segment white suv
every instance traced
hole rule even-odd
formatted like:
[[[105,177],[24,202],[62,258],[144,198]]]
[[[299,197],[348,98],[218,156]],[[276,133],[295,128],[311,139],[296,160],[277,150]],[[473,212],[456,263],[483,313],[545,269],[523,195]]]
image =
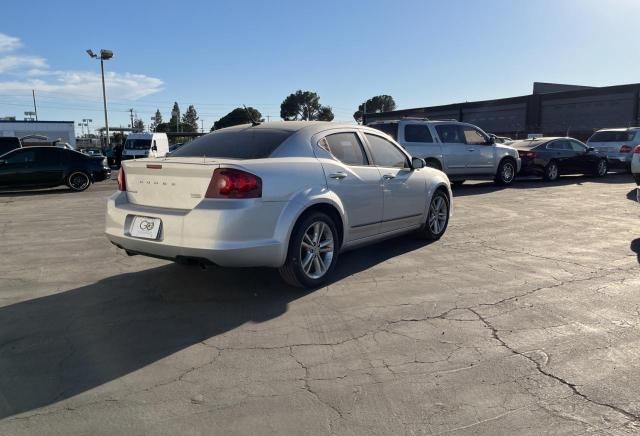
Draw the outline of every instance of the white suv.
[[[606,156],[610,167],[614,168],[617,167],[629,170],[635,147],[640,144],[640,127],[631,127],[629,128],[605,129],[597,130],[587,141],[587,145],[593,148],[602,155]]]
[[[517,149],[503,144],[496,144],[494,138],[474,125],[456,121],[438,121],[404,118],[406,119],[372,122],[367,125],[382,131],[388,134],[404,147],[411,155],[425,159],[427,165],[441,170],[446,173],[454,184],[459,184],[468,179],[494,179],[499,185],[510,185],[521,168],[521,161]]]

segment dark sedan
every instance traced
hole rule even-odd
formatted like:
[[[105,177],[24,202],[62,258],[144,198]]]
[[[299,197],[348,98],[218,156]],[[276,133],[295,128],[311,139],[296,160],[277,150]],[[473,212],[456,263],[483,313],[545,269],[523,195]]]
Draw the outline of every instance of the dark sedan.
[[[602,177],[608,173],[608,163],[606,157],[598,153],[592,148],[573,138],[563,137],[549,137],[517,141],[509,145],[517,149],[522,162],[520,175],[540,176],[549,181],[554,181],[562,174],[587,174]]]
[[[94,182],[102,181],[110,177],[111,172],[102,156],[94,157],[72,150],[49,146],[19,148],[0,156],[0,188],[4,189],[11,188],[42,188],[66,185],[73,191],[84,191]]]

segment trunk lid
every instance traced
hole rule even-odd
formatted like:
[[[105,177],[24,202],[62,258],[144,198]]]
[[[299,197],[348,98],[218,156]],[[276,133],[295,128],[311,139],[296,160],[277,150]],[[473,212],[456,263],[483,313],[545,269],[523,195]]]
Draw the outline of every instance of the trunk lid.
[[[219,161],[215,159],[169,157],[161,159],[146,159],[124,162],[123,166],[126,178],[127,196],[130,203],[143,206],[158,207],[178,209],[192,209],[203,200],[214,170],[220,167]]]

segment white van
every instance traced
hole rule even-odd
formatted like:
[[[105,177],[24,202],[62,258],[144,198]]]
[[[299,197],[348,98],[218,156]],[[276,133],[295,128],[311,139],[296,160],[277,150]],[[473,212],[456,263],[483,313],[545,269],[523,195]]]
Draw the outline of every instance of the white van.
[[[169,151],[169,145],[166,133],[156,133],[144,132],[142,133],[132,133],[128,135],[124,145],[122,156],[123,160],[138,158],[155,157],[164,157]]]

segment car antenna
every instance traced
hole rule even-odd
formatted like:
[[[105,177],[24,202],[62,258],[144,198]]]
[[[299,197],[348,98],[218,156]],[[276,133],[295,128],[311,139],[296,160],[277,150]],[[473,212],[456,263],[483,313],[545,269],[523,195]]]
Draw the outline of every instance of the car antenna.
[[[250,120],[253,127],[257,126],[261,124],[261,122],[255,120],[252,115],[251,113],[246,106],[246,105],[243,104],[243,107],[246,112],[249,119]]]

